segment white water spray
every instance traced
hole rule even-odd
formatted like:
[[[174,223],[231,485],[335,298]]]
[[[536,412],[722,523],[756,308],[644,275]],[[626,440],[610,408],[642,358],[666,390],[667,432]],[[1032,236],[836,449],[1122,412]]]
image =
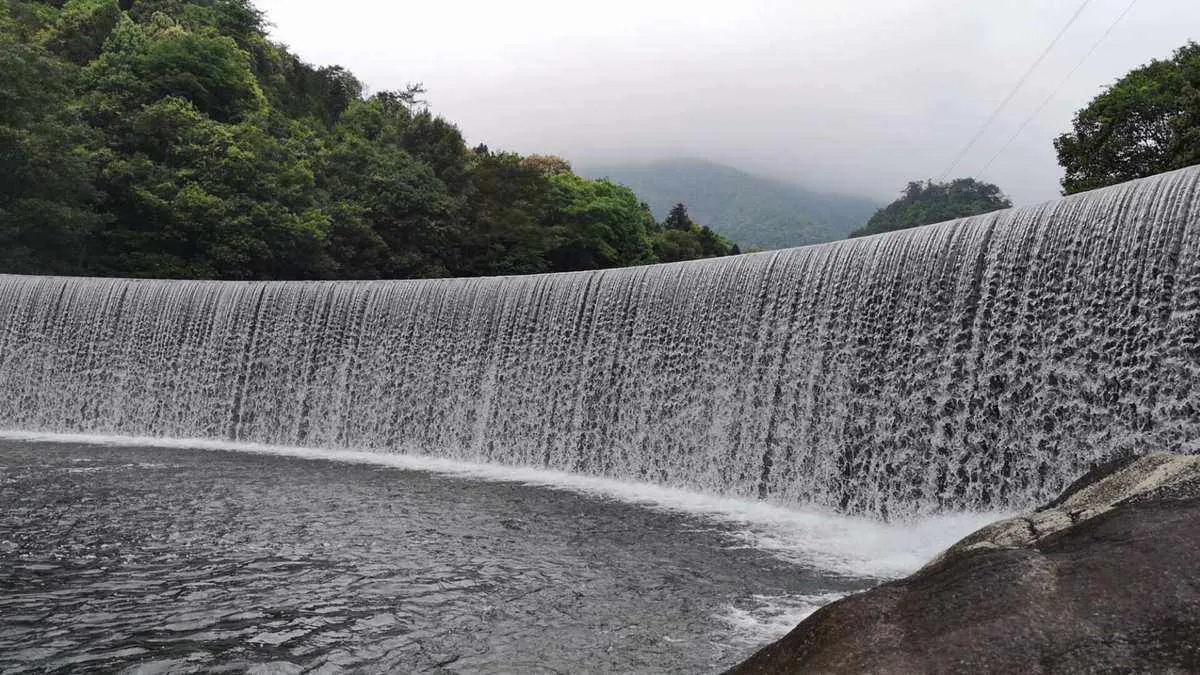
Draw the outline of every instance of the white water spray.
[[[202,282],[0,276],[0,427],[33,431],[192,438],[409,454],[542,468],[889,517],[947,510],[1020,508],[1050,497],[1092,460],[1124,451],[1195,449],[1200,417],[1200,170],[1188,169],[1046,204],[859,240],[712,260],[595,272],[498,278],[362,282]]]

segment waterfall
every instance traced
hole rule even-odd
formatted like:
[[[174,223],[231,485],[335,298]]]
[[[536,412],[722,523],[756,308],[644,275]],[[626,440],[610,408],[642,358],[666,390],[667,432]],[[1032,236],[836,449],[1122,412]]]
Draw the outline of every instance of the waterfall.
[[[701,261],[589,272],[496,278],[342,282],[220,282],[0,276],[0,427],[21,430],[219,439],[403,453],[533,466],[891,517],[955,509],[1024,507],[1051,496],[1093,460],[1125,452],[1200,449],[1200,168],[1192,168],[1048,203],[857,240]]]

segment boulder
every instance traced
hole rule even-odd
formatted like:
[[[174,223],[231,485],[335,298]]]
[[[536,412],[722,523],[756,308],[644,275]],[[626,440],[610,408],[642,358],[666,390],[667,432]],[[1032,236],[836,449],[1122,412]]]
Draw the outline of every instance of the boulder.
[[[730,671],[736,673],[851,672],[899,673],[978,672],[1200,672],[1200,457],[1157,454],[1120,460],[1092,470],[1051,503],[1029,515],[994,523],[963,539],[913,575],[840,600],[814,613],[787,635]]]

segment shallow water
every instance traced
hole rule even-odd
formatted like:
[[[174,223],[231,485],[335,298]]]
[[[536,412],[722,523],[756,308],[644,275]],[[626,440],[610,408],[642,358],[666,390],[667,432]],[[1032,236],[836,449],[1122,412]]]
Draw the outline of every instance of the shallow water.
[[[351,669],[470,672],[705,671],[734,663],[813,605],[876,582],[793,562],[745,543],[744,533],[729,522],[547,487],[447,476],[380,466],[231,452],[0,440],[0,670],[97,669],[148,672],[268,666],[270,670]]]

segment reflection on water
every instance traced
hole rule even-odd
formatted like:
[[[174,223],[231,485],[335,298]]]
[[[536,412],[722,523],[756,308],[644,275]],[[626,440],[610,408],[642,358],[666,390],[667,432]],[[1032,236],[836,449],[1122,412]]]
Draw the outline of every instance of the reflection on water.
[[[560,490],[466,480],[364,465],[232,453],[150,448],[113,448],[0,441],[0,670],[69,668],[156,671],[264,666],[280,672],[317,668],[548,672],[592,670],[696,672],[731,664],[755,647],[737,636],[727,618],[729,607],[753,606],[755,597],[811,596],[859,588],[867,582],[819,575],[735,542],[725,524]]]

